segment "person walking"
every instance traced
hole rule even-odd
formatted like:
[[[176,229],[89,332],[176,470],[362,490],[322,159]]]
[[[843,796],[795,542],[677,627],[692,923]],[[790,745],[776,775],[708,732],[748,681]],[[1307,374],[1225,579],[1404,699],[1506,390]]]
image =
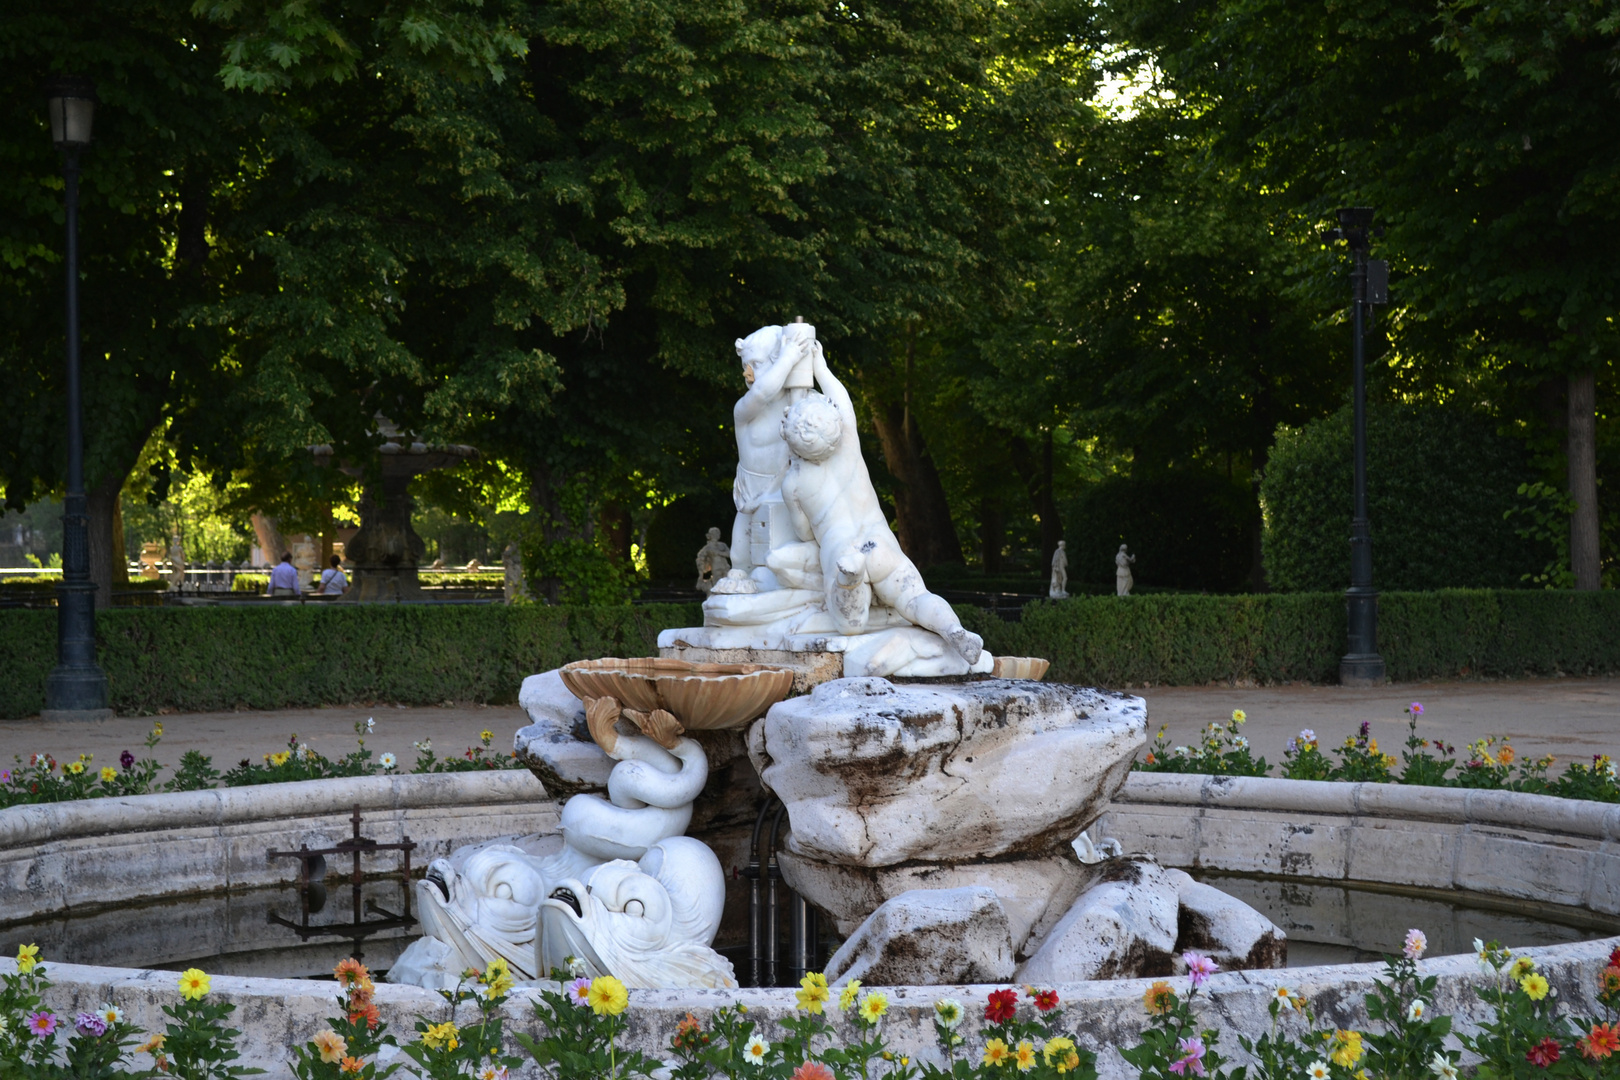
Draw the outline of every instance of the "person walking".
[[[282,596],[297,596],[300,591],[299,577],[291,552],[282,554],[281,560],[271,572],[269,580],[269,595],[273,597]]]
[[[330,557],[330,567],[322,571],[319,587],[317,591],[319,595],[341,595],[347,592],[348,584],[346,575],[342,568],[342,558],[336,554]]]

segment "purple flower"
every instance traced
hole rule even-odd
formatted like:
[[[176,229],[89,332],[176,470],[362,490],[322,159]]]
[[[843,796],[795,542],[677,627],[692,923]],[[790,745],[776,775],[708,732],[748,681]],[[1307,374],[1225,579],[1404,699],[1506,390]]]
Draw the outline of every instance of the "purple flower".
[[[1297,753],[1298,747],[1296,740],[1291,737],[1285,747],[1285,753],[1290,754]]]
[[[1410,705],[1408,711],[1415,717],[1421,715],[1423,712],[1423,706],[1418,702],[1413,701]]]
[[[1195,952],[1189,951],[1183,954],[1182,959],[1187,966],[1192,988],[1196,990],[1204,985],[1212,975],[1219,970],[1217,965],[1210,959]]]
[[[42,1039],[51,1036],[57,1027],[58,1019],[54,1014],[44,1010],[40,1010],[27,1016],[26,1027],[29,1033],[35,1037]]]
[[[12,781],[12,772],[8,769],[0,769],[0,784],[10,784]]]
[[[135,762],[135,757],[129,750],[125,750],[120,755],[119,760],[121,768],[126,771],[130,769]]]
[[[569,1000],[578,1006],[589,1006],[589,990],[592,979],[582,976],[566,984],[566,994]]]
[[[1170,1072],[1182,1075],[1191,1074],[1201,1076],[1207,1075],[1202,1060],[1207,1048],[1197,1036],[1178,1039],[1178,1048],[1184,1056],[1170,1066]]]
[[[107,1030],[107,1024],[105,1020],[96,1014],[81,1012],[75,1018],[75,1028],[83,1034],[98,1037],[104,1035]]]
[[[1360,725],[1359,734],[1362,738],[1366,738],[1369,734],[1370,728],[1370,722],[1364,720]]]

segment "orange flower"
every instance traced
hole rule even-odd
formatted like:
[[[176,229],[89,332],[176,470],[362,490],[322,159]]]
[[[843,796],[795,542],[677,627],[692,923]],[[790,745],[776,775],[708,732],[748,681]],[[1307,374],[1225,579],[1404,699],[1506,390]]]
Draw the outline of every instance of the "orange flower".
[[[1150,765],[1156,763],[1156,758],[1153,752],[1150,751],[1146,754],[1145,763]]]
[[[362,1004],[351,1003],[348,1013],[348,1020],[352,1023],[357,1023],[364,1020],[368,1029],[374,1030],[379,1025],[380,1015],[379,1007],[373,1002],[368,999]]]
[[[369,973],[364,965],[354,958],[350,957],[341,960],[334,970],[335,977],[340,984],[346,988],[371,984]]]
[[[1577,1047],[1582,1055],[1592,1060],[1599,1060],[1620,1051],[1620,1024],[1610,1024],[1596,1023],[1591,1029],[1588,1035],[1578,1040]]]
[[[1620,992],[1620,966],[1611,965],[1604,968],[1599,974],[1600,992],[1605,995]]]
[[[690,1011],[683,1020],[678,1023],[676,1032],[672,1041],[673,1047],[677,1049],[688,1048],[696,1048],[702,1027],[701,1023]]]
[[[1162,1015],[1168,1012],[1173,1008],[1175,1000],[1174,992],[1168,983],[1162,980],[1154,982],[1144,994],[1143,999],[1144,1006],[1150,1015]]]
[[[345,1073],[359,1074],[365,1065],[363,1061],[350,1056],[344,1056],[340,1063],[340,1072]]]

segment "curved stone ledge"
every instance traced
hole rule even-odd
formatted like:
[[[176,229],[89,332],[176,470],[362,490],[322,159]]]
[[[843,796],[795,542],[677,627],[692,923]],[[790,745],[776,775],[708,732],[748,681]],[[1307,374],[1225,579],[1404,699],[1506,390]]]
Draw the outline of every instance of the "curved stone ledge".
[[[1620,806],[1521,793],[1379,784],[1133,773],[1099,823],[1101,834],[1118,838],[1129,851],[1151,851],[1167,865],[1300,877],[1471,891],[1496,896],[1581,907],[1603,914],[1620,915]]]
[[[271,885],[297,880],[296,860],[268,860],[266,851],[328,846],[350,835],[352,808],[361,806],[364,834],[386,844],[408,836],[419,845],[413,857],[419,866],[460,846],[501,836],[553,831],[558,810],[538,780],[525,770],[498,770],[489,772],[384,776],[312,781],[14,807],[0,811],[0,921],[9,922],[63,910],[111,904],[126,900]],[[363,857],[365,868],[394,869],[398,852]]]

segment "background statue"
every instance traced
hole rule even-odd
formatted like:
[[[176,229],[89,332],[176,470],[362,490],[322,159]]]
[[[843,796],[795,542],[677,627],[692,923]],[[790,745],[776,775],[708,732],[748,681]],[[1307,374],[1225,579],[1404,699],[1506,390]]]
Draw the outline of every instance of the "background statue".
[[[817,544],[826,608],[840,634],[866,634],[874,597],[912,623],[940,636],[971,665],[978,660],[983,639],[963,628],[946,600],[928,591],[917,568],[900,548],[877,498],[860,447],[853,404],[847,390],[829,371],[819,342],[811,344],[813,375],[823,394],[809,394],[789,408],[780,428],[791,457],[780,488],[789,518],[800,541]],[[790,557],[789,551],[773,552],[774,556]]]
[[[1051,562],[1051,577],[1049,587],[1049,599],[1063,599],[1069,597],[1066,590],[1067,580],[1067,565],[1066,542],[1059,540]]]
[[[1134,582],[1130,567],[1136,561],[1136,557],[1127,554],[1127,545],[1121,544],[1115,558],[1116,568],[1116,595],[1122,597],[1130,595]]]
[[[720,539],[721,531],[716,527],[712,527],[707,530],[707,541],[697,554],[696,559],[697,578],[696,587],[701,593],[708,594],[715,584],[725,578],[731,569],[730,557],[731,549]]]

